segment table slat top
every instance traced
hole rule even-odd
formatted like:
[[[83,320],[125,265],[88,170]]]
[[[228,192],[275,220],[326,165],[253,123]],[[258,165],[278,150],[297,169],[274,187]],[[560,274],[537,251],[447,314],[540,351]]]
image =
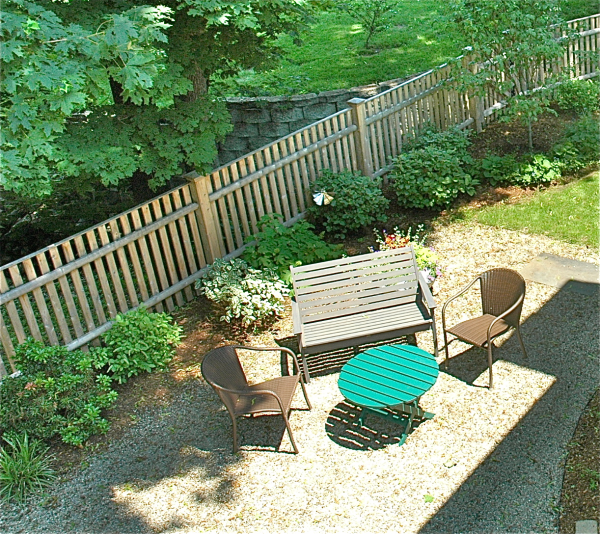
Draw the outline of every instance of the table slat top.
[[[349,400],[363,407],[376,408],[386,408],[413,401],[431,388],[437,379],[439,372],[438,364],[433,356],[420,348],[408,345],[399,345],[395,344],[372,348],[359,354],[347,362],[342,368],[338,382],[341,393]]]

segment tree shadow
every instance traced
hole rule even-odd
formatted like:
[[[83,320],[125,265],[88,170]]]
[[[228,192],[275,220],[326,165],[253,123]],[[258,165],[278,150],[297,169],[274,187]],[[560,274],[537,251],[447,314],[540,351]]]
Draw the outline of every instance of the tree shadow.
[[[460,487],[429,520],[419,532],[425,533],[456,532],[537,532],[555,530],[561,488],[554,483],[560,476],[566,454],[566,447],[575,429],[579,416],[596,389],[600,376],[598,361],[600,342],[598,327],[599,314],[597,292],[588,295],[578,292],[578,284],[568,283],[549,301],[522,324],[523,339],[528,351],[528,359],[524,358],[515,335],[495,351],[496,358],[555,377],[555,382],[503,440],[469,476]],[[457,361],[452,372],[470,382],[477,362],[467,354],[465,359],[467,363]],[[484,363],[486,356],[480,355]]]
[[[131,506],[132,500],[126,496],[129,492],[140,493],[157,491],[171,479],[181,478],[193,473],[196,483],[193,489],[185,495],[189,502],[227,503],[235,497],[235,475],[232,469],[243,459],[242,455],[232,455],[231,422],[219,399],[209,386],[201,380],[188,383],[181,395],[165,407],[147,409],[121,439],[112,443],[106,452],[91,459],[88,467],[80,470],[69,484],[59,486],[52,496],[52,503],[61,502],[61,506],[53,510],[51,504],[39,512],[45,523],[51,525],[56,532],[70,531],[92,533],[123,532],[147,533],[156,532],[156,525],[139,509]],[[248,433],[253,441],[272,446],[277,439],[276,433],[258,432],[256,440],[253,427]],[[161,521],[160,530],[172,530],[184,526],[176,514]],[[35,523],[30,524],[31,531],[35,531]]]

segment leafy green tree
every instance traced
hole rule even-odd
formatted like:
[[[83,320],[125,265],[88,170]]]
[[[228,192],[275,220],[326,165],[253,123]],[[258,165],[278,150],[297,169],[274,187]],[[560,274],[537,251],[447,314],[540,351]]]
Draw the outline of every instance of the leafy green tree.
[[[369,49],[371,40],[376,34],[380,33],[389,28],[393,15],[397,13],[396,9],[398,4],[398,0],[347,0],[338,6],[339,8],[348,13],[359,22],[362,26],[366,35],[364,48]]]
[[[468,61],[455,63],[455,80],[461,90],[468,90],[480,96],[491,90],[503,96],[507,105],[502,120],[518,119],[528,126],[529,138],[529,148],[533,150],[532,124],[544,111],[550,111],[550,93],[548,89],[558,80],[559,73],[546,70],[545,78],[539,75],[541,65],[550,66],[563,55],[566,39],[556,39],[560,33],[562,21],[557,2],[553,0],[505,0],[501,2],[494,0],[456,0],[454,8],[454,20],[460,31],[471,45],[466,50]]]
[[[212,166],[216,156],[216,142],[230,130],[228,115],[224,104],[206,94],[211,76],[216,72],[227,74],[268,61],[274,53],[272,42],[279,33],[297,27],[307,16],[307,4],[302,0],[151,0],[144,6],[130,0],[37,0],[4,0],[0,17],[3,46],[0,90],[2,167],[0,177],[0,190],[10,190],[24,196],[41,196],[51,194],[57,182],[77,177],[110,185],[127,179],[156,188],[173,176],[191,168],[206,171]]]

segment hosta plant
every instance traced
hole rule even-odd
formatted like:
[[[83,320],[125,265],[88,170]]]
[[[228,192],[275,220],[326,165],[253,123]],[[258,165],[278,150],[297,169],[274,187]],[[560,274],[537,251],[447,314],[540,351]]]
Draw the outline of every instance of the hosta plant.
[[[215,303],[220,316],[220,320],[228,322],[239,321],[244,327],[255,326],[267,320],[283,314],[285,298],[290,292],[286,283],[279,278],[278,274],[275,270],[266,268],[261,270],[253,268],[244,260],[238,258],[228,261],[218,259],[212,264],[202,278],[196,281],[196,286],[206,298]]]

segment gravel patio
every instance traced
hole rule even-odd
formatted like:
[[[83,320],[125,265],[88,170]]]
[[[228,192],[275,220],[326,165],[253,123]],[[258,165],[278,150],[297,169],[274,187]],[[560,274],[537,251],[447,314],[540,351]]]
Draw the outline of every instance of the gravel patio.
[[[515,336],[507,338],[495,352],[494,390],[488,391],[485,353],[457,342],[451,345],[452,360],[431,390],[421,399],[421,407],[436,414],[433,420],[423,422],[400,448],[397,444],[402,429],[372,416],[360,430],[349,422],[356,410],[345,402],[337,387],[339,361],[320,357],[313,363],[322,369],[307,387],[313,410],[307,412],[299,391],[290,420],[301,454],[294,455],[280,418],[242,420],[239,426],[241,453],[231,455],[231,423],[213,391],[200,379],[188,385],[183,394],[166,407],[140,412],[138,422],[104,452],[92,456],[89,466],[56,486],[42,506],[32,505],[26,510],[5,506],[0,514],[0,532],[144,533],[149,532],[403,532],[555,532],[566,448],[582,411],[599,383],[598,297],[528,281],[522,334],[530,356],[525,360]],[[520,269],[542,252],[598,264],[597,251],[546,238],[471,224],[438,227],[432,241],[445,269],[436,298],[440,308],[447,297],[480,272],[498,266]],[[277,374],[280,361],[263,357],[247,362],[249,379],[258,380]],[[261,345],[291,337],[290,318],[278,322],[271,333],[258,338]],[[450,324],[476,311],[478,296],[473,292],[451,315]],[[431,333],[416,334],[420,348],[433,352]]]

